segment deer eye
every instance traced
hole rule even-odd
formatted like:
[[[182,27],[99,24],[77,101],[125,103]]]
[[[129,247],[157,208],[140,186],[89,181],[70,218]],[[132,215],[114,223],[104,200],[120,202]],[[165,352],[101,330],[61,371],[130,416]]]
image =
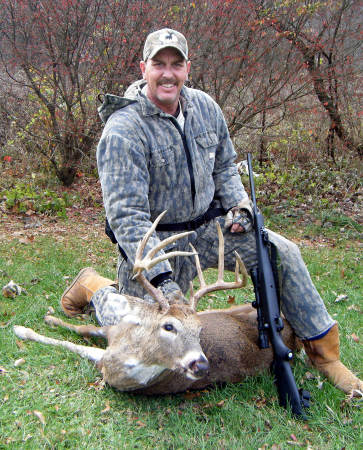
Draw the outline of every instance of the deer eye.
[[[174,331],[174,326],[172,324],[168,323],[166,323],[163,327],[165,330],[171,332],[169,331]]]

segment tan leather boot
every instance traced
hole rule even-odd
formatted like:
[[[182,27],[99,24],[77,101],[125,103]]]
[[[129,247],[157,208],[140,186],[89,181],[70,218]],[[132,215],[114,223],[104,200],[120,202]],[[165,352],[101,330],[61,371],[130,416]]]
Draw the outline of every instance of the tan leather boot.
[[[72,317],[83,312],[85,306],[89,303],[92,296],[97,290],[103,287],[109,286],[114,284],[114,281],[101,276],[92,268],[88,267],[81,270],[77,276],[63,294],[60,301],[63,311],[68,317]]]
[[[363,382],[359,379],[346,367],[340,361],[338,324],[335,324],[323,338],[311,341],[304,340],[303,342],[305,350],[313,365],[337,387],[346,393],[350,393],[354,390],[358,390],[363,392]]]

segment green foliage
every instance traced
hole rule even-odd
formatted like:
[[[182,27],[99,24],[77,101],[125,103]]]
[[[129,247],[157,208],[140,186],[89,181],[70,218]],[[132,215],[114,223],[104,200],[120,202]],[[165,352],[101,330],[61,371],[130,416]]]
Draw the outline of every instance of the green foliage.
[[[4,196],[6,207],[13,212],[25,213],[29,210],[50,215],[56,215],[63,218],[67,217],[66,212],[66,208],[72,205],[73,201],[72,197],[66,191],[60,196],[55,192],[49,189],[41,190],[28,183],[20,182],[15,187],[2,191],[2,196]]]

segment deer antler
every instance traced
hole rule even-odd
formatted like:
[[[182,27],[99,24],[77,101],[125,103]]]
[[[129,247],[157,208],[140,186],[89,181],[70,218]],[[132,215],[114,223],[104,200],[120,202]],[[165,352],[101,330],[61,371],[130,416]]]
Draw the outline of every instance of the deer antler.
[[[235,276],[235,282],[226,282],[223,280],[224,270],[224,240],[222,231],[219,223],[217,221],[217,227],[219,243],[218,260],[218,277],[216,282],[210,285],[206,285],[204,277],[201,269],[199,257],[191,243],[190,245],[195,255],[195,261],[200,287],[198,291],[194,294],[192,280],[190,283],[190,305],[192,309],[196,310],[198,302],[202,297],[208,293],[219,290],[240,288],[246,285],[248,275],[244,264],[241,258],[237,252],[234,252],[236,257]],[[240,274],[242,275],[242,279],[240,278]]]
[[[164,254],[154,258],[157,253],[168,245],[190,234],[192,232],[185,232],[166,238],[153,248],[143,257],[144,250],[146,245],[161,219],[165,215],[166,211],[163,211],[156,219],[150,228],[139,243],[137,249],[133,269],[134,277],[159,304],[162,311],[168,310],[169,306],[168,300],[164,296],[161,291],[153,286],[142,273],[145,270],[149,270],[160,262],[175,256],[191,256],[196,255],[196,252],[175,251]]]

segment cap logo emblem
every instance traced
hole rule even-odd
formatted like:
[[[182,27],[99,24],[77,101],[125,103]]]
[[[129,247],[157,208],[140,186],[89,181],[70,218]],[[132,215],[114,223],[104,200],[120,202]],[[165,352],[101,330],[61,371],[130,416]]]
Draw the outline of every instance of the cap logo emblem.
[[[164,40],[167,41],[165,40],[174,41],[178,41],[177,37],[175,36],[173,32],[170,32],[164,36]]]

